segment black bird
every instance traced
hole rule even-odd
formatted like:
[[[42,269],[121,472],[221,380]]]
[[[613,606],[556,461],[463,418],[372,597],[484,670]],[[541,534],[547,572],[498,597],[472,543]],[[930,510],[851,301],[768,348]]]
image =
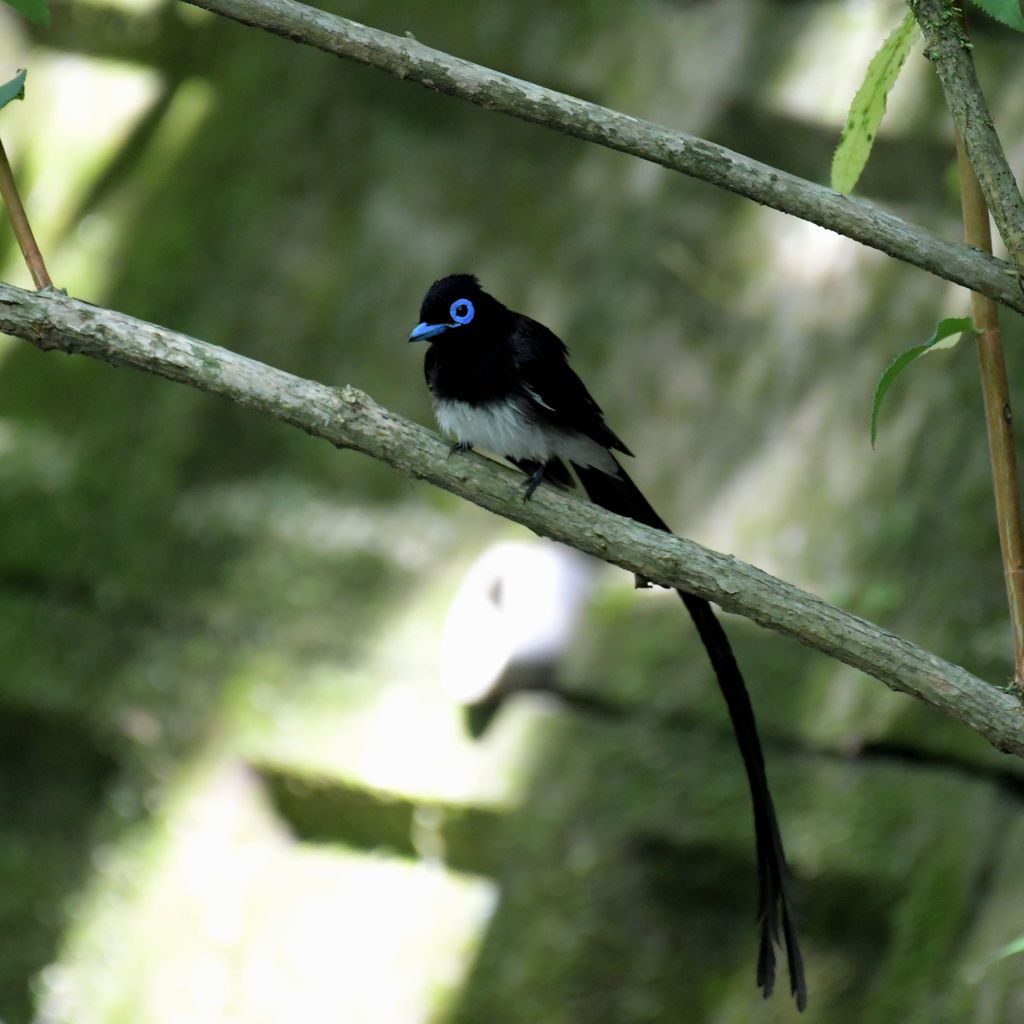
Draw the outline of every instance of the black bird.
[[[425,360],[425,375],[441,430],[457,439],[452,452],[480,447],[510,460],[528,474],[526,498],[544,481],[573,487],[568,461],[592,501],[606,509],[666,532],[671,532],[618,463],[612,451],[633,454],[605,423],[602,411],[568,363],[566,346],[550,330],[527,316],[513,312],[483,290],[474,276],[456,273],[435,282],[427,292],[409,342],[430,340]],[[679,594],[695,624],[717,676],[747,772],[753,804],[759,886],[758,918],[762,928],[756,981],[767,998],[774,988],[776,964],[775,944],[785,944],[792,992],[801,1011],[806,1007],[806,984],[787,891],[788,872],[750,699],[726,635],[707,600],[680,589]]]

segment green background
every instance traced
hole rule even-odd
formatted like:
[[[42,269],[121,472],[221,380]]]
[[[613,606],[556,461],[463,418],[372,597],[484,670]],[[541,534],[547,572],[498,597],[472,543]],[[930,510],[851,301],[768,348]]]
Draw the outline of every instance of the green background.
[[[321,851],[391,849],[387,857],[415,859],[422,807],[438,808],[451,871],[494,879],[501,897],[463,971],[418,1019],[466,1023],[795,1020],[784,983],[768,1003],[755,990],[754,862],[746,781],[712,677],[678,604],[603,575],[559,676],[562,687],[607,709],[603,715],[518,697],[498,715],[529,717],[532,756],[514,801],[388,787],[309,752],[324,721],[353,733],[395,680],[369,652],[415,604],[435,638],[460,572],[493,539],[522,536],[499,521],[372,462],[178,385],[11,342],[0,368],[0,1016],[5,1022],[173,1019],[173,999],[154,997],[165,921],[145,896],[179,798],[211,762],[241,764],[268,816]],[[62,253],[101,223],[111,234],[85,297],[332,385],[354,384],[394,411],[431,424],[418,351],[404,345],[429,282],[453,270],[473,271],[503,301],[546,322],[570,344],[574,364],[637,457],[629,471],[677,531],[728,549],[1003,685],[1013,668],[977,370],[970,343],[916,363],[888,394],[873,454],[867,432],[874,384],[895,354],[926,339],[942,316],[965,314],[967,297],[938,280],[699,183],[177,5],[138,11],[59,3],[46,31],[5,20],[32,68],[73,54],[156,70],[154,96],[81,187],[48,242]],[[961,727],[800,646],[726,617],[752,693],[791,867],[810,984],[809,1021],[1024,1020],[1024,960],[990,958],[1024,930],[1024,766]],[[785,86],[816,60],[824,91],[861,9],[782,0],[526,2],[461,0],[444,4],[347,2],[330,9],[519,76],[700,135],[822,182],[844,117],[802,109]],[[937,83],[917,49],[900,115],[881,134],[857,193],[951,238],[961,237],[951,130]],[[1016,170],[1024,141],[1023,38],[978,17],[974,55]],[[343,520],[351,509],[378,525],[374,541],[316,547],[293,525],[318,512]],[[1011,390],[1024,369],[1020,318],[1003,313]],[[15,165],[28,195],[44,172],[26,140]],[[101,922],[112,890],[124,902],[111,939]],[[149,935],[135,961],[105,947]],[[264,1019],[236,1008],[210,1012],[209,1020]],[[0,238],[12,268],[16,249],[5,223]],[[877,45],[902,12],[882,13]]]

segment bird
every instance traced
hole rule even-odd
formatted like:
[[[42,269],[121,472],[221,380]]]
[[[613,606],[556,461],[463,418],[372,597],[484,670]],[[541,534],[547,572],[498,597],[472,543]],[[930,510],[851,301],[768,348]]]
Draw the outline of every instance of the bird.
[[[525,473],[524,501],[543,483],[566,488],[575,486],[569,465],[592,503],[661,531],[672,532],[622,467],[617,455],[633,454],[605,422],[602,410],[569,364],[567,347],[553,332],[534,319],[513,311],[483,289],[474,274],[456,273],[433,282],[422,301],[418,323],[409,335],[408,342],[429,342],[424,361],[424,371],[436,419],[443,433],[454,439],[452,455],[480,448],[506,459]],[[707,599],[678,588],[678,592],[711,661],[731,719],[749,783],[753,810],[759,891],[757,916],[761,931],[756,979],[765,999],[774,991],[777,946],[786,948],[791,992],[801,1012],[806,1008],[807,990],[789,891],[789,874],[751,701],[726,633]]]

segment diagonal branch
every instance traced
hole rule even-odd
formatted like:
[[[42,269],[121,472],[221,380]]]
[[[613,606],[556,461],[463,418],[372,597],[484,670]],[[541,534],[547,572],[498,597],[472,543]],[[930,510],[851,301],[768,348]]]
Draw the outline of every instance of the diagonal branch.
[[[447,490],[530,529],[661,584],[690,591],[880,679],[894,689],[914,695],[982,734],[1000,749],[1024,755],[1024,722],[1020,700],[904,639],[736,559],[625,519],[559,490],[542,486],[530,502],[523,502],[522,475],[475,453],[449,458],[449,446],[433,432],[390,413],[352,387],[337,389],[298,377],[193,338],[49,291],[35,294],[0,283],[0,331],[21,337],[42,349],[76,353],[153,373],[268,414],[342,448],[352,448]]]
[[[990,210],[1024,285],[1024,201],[1008,163],[975,72],[970,43],[951,0],[909,0],[909,6],[920,24],[928,45],[925,54],[935,64],[949,108]]]
[[[322,11],[293,0],[187,0],[193,4],[232,19],[418,83],[426,87],[502,113],[638,157],[726,189],[777,210],[807,220],[991,298],[1024,314],[1024,295],[1016,283],[1016,271],[1005,262],[961,244],[948,242],[873,206],[743,156],[711,142],[515,78],[403,38]]]

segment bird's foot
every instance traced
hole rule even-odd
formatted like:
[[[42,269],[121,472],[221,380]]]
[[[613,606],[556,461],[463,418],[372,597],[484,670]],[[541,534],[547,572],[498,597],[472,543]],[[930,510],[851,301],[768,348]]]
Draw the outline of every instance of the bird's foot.
[[[528,479],[524,485],[525,491],[524,502],[529,501],[532,496],[544,478],[544,471],[545,467],[541,464]]]
[[[472,443],[460,441],[452,445],[449,452],[449,456],[456,454],[460,454],[471,451],[473,447]]]

